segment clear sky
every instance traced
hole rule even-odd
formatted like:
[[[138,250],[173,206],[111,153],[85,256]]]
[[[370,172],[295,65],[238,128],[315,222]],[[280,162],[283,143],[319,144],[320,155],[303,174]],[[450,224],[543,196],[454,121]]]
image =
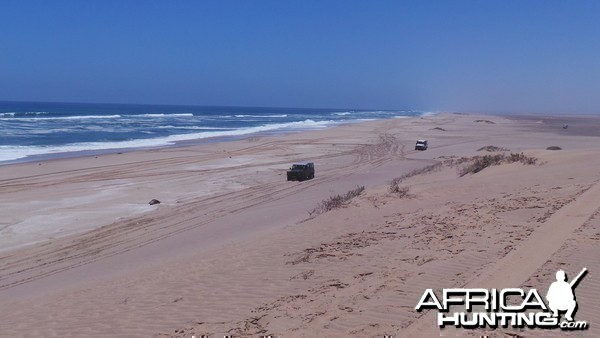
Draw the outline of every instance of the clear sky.
[[[125,1],[59,1],[0,0],[0,100],[186,104],[294,107],[318,107],[403,109],[504,112],[600,113],[600,1],[377,1],[280,0],[272,1]]]

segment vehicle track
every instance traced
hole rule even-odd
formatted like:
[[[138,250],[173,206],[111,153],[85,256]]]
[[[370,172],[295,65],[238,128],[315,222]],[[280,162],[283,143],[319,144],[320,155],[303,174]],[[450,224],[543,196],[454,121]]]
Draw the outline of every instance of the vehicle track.
[[[315,160],[349,156],[355,156],[350,164],[321,171],[315,179],[298,184],[286,184],[276,180],[240,190],[207,197],[181,199],[178,204],[171,206],[168,212],[156,212],[118,221],[83,234],[56,240],[52,243],[42,243],[33,248],[27,248],[16,254],[10,252],[0,256],[0,291],[139,248],[186,232],[205,225],[227,215],[238,213],[257,205],[282,199],[319,185],[336,180],[340,177],[375,168],[391,161],[406,159],[406,146],[388,131],[392,128],[380,128],[377,132],[377,141],[370,144],[359,144],[337,143],[338,147],[350,149],[310,157]],[[0,188],[4,191],[15,189],[32,189],[67,184],[95,181],[105,181],[130,178],[138,178],[147,174],[148,180],[154,180],[158,177],[173,176],[189,177],[190,173],[199,173],[204,175],[225,174],[231,171],[284,164],[305,158],[285,159],[257,164],[251,164],[203,170],[165,170],[176,166],[198,164],[223,158],[221,151],[210,154],[203,153],[201,157],[196,154],[163,159],[139,161],[121,164],[107,165],[42,174],[0,181]],[[317,144],[330,145],[326,138],[307,141],[284,142],[272,141],[228,151],[228,156],[255,155],[265,151],[271,152],[274,146],[287,153],[293,153],[295,145]],[[175,215],[185,215],[174,220]],[[148,174],[162,170],[156,174]]]
[[[597,182],[586,191],[570,203],[560,209],[534,231],[527,239],[501,259],[488,267],[475,277],[462,286],[450,285],[446,287],[488,288],[520,287],[559,250],[575,231],[585,224],[600,208],[600,184]],[[443,333],[437,326],[435,320],[437,313],[433,310],[425,313],[411,324],[403,334],[413,337],[427,337],[439,335]],[[445,329],[447,335],[455,333],[453,329]]]
[[[354,149],[337,153],[333,156],[355,155],[355,160],[349,165],[323,171],[313,180],[291,185],[275,181],[228,193],[188,200],[184,203],[172,206],[170,212],[148,214],[113,223],[72,238],[59,240],[60,245],[41,244],[35,248],[29,248],[26,255],[8,254],[0,258],[0,291],[12,287],[132,250],[185,232],[208,224],[224,216],[237,213],[257,205],[282,199],[318,185],[336,180],[340,177],[378,166],[402,155],[397,153],[402,147],[392,135],[383,135],[380,143],[368,146],[361,145]],[[76,178],[75,182],[124,178],[127,172],[142,167],[155,169],[168,166],[198,163],[198,159],[193,156],[185,156],[174,159],[139,162],[101,167],[101,173],[92,172],[99,167],[84,169],[82,175]],[[245,167],[263,167],[263,163],[259,165],[249,165],[206,170],[202,173],[221,173]],[[238,153],[252,149],[256,150],[273,145],[269,143],[237,150]],[[53,174],[29,176],[50,181],[57,177]],[[267,163],[267,165],[290,163],[286,160]],[[321,155],[313,158],[331,158],[333,155]],[[172,214],[185,215],[174,221]],[[176,175],[182,173],[170,170],[167,175]],[[60,174],[73,174],[72,170]],[[219,153],[215,158],[223,157]],[[199,208],[205,212],[198,213]]]

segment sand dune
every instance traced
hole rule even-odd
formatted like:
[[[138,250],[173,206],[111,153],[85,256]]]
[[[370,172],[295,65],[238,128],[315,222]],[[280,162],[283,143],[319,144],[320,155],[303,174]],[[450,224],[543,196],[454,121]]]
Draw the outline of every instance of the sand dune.
[[[576,290],[580,308],[576,316],[593,323],[583,335],[598,336],[596,324],[600,319],[600,285],[594,275],[600,270],[599,219],[600,198],[599,135],[578,135],[575,123],[566,131],[528,118],[448,114],[420,118],[370,122],[296,134],[252,138],[235,142],[32,163],[0,167],[0,202],[7,211],[0,222],[3,249],[0,253],[0,336],[159,336],[189,337],[202,334],[231,334],[242,336],[273,334],[283,337],[366,337],[389,335],[400,337],[439,335],[432,312],[418,313],[413,309],[424,290],[466,286],[483,287],[535,287],[545,291],[559,267],[573,274],[585,265],[591,272]],[[488,167],[480,172],[458,177],[459,158],[486,154],[478,149],[492,145],[539,159],[535,165],[512,163]],[[308,213],[320,200],[342,192],[364,184],[366,191],[342,208],[310,218]],[[285,182],[285,171],[291,162],[310,159],[316,162],[317,178],[303,182]],[[547,335],[549,331],[500,329],[447,331],[459,335]],[[441,163],[435,170],[405,178],[399,184],[409,190],[405,197],[388,191],[390,180],[433,163]],[[414,141],[426,136],[431,148],[423,153],[414,151]],[[151,198],[162,200],[159,206],[146,205]],[[545,150],[550,146],[561,146],[561,151]]]

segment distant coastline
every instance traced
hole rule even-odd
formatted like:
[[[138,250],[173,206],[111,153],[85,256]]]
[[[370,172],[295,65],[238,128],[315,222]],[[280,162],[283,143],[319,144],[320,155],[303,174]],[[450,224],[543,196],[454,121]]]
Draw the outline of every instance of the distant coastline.
[[[110,153],[126,150],[171,147],[185,144],[235,140],[252,135],[274,134],[319,129],[345,124],[373,120],[419,116],[425,112],[406,110],[362,110],[340,109],[289,108],[231,107],[119,104],[22,102],[0,101],[0,125],[4,134],[0,147],[0,165],[48,159]]]

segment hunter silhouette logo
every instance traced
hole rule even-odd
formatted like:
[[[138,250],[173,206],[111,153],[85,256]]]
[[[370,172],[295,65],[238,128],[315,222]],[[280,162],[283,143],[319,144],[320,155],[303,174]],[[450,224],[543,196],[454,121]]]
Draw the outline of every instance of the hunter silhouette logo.
[[[556,271],[556,280],[550,286],[546,295],[547,305],[536,289],[509,288],[501,289],[464,288],[443,289],[439,299],[433,289],[426,289],[414,310],[421,311],[425,309],[437,309],[437,323],[439,327],[454,326],[460,328],[495,328],[499,327],[528,328],[540,328],[570,330],[581,330],[589,328],[587,321],[575,321],[573,317],[577,309],[577,304],[574,291],[578,284],[588,272],[586,267],[569,283],[566,274],[563,270]],[[560,322],[560,315],[564,311],[565,320]]]
[[[548,291],[546,298],[548,301],[548,305],[553,313],[553,317],[559,317],[559,311],[566,311],[565,318],[569,321],[573,321],[573,315],[576,310],[577,306],[574,290],[579,282],[587,273],[587,268],[584,267],[577,277],[568,284],[565,272],[562,270],[556,271],[556,281],[552,283]]]

